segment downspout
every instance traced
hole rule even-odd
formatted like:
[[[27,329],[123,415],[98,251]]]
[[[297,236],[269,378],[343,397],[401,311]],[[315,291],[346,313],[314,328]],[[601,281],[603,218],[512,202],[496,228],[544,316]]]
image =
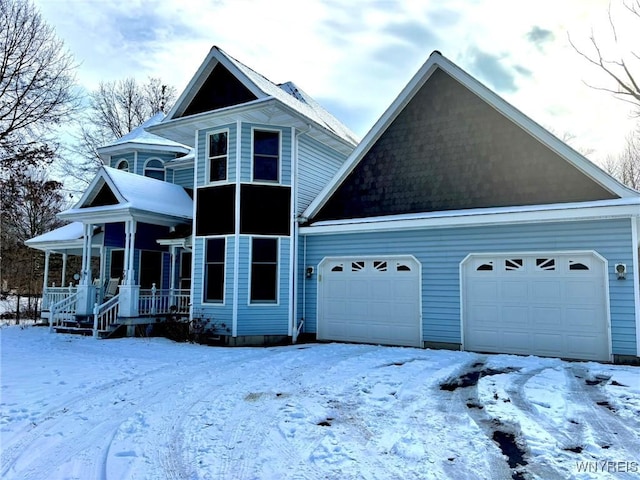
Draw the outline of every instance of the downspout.
[[[291,314],[291,335],[293,344],[297,343],[298,333],[298,323],[297,316],[298,312],[297,291],[299,276],[298,254],[299,248],[299,236],[298,201],[299,194],[298,190],[299,160],[299,136],[309,132],[312,127],[308,124],[306,130],[298,130],[294,136],[294,149],[295,154],[292,167],[293,172],[292,177],[292,232],[293,238],[291,252],[291,287],[290,298],[291,306],[290,310]]]

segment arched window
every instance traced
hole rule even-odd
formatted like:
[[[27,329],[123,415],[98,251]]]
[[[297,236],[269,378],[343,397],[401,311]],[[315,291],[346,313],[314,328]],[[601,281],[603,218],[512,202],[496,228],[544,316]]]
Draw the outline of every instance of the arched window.
[[[128,172],[129,172],[129,164],[127,160],[120,160],[116,165],[116,169],[121,170]]]
[[[144,176],[164,181],[165,177],[165,172],[163,164],[160,160],[155,159],[151,159],[145,163],[144,172]]]

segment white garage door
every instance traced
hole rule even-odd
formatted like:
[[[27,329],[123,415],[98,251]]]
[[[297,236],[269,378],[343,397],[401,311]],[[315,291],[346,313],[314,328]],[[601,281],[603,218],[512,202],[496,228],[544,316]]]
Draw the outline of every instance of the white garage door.
[[[317,335],[318,339],[354,342],[421,347],[420,294],[420,265],[413,257],[402,257],[379,257],[330,258],[324,259],[319,268],[319,309]]]
[[[575,253],[514,254],[504,255],[471,255],[462,263],[463,331],[463,345],[465,349],[488,352],[527,354],[604,361],[610,360],[606,271],[604,260],[595,253]]]

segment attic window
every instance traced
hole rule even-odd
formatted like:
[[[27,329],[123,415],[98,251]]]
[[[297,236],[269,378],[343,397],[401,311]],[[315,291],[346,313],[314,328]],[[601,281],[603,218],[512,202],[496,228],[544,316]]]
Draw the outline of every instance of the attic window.
[[[127,160],[121,160],[116,163],[116,169],[124,171],[129,172],[129,164]]]
[[[155,179],[163,181],[165,180],[165,172],[163,162],[157,159],[151,159],[146,162],[144,170],[144,176]]]

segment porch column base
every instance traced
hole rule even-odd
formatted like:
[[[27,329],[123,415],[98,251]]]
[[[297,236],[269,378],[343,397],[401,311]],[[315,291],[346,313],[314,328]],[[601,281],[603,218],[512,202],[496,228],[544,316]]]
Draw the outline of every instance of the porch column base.
[[[81,284],[77,286],[77,295],[78,293],[76,308],[76,316],[92,316],[93,314],[94,305],[96,301],[96,288],[92,285]]]
[[[139,311],[138,307],[139,305],[140,285],[119,285],[119,297],[120,301],[119,312],[119,316],[124,317],[139,317]]]

